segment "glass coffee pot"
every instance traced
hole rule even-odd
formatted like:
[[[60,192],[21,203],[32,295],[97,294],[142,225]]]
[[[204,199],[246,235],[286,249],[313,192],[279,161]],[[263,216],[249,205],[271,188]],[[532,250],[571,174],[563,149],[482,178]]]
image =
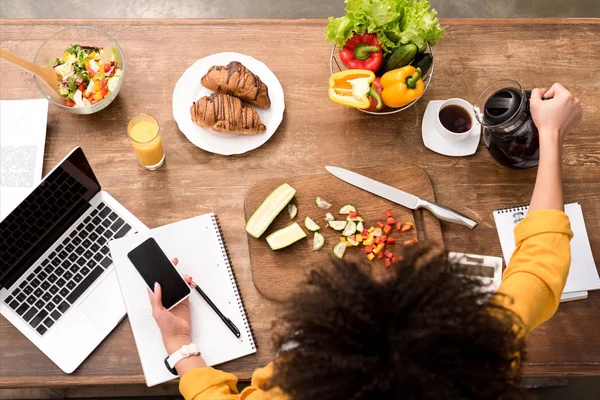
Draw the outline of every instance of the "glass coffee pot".
[[[498,81],[487,87],[480,95],[474,107],[474,112],[477,119],[481,124],[483,129],[484,142],[491,156],[499,163],[507,167],[521,169],[529,168],[539,165],[539,142],[538,131],[532,119],[529,109],[529,102],[530,92],[526,91],[515,81],[506,79]]]

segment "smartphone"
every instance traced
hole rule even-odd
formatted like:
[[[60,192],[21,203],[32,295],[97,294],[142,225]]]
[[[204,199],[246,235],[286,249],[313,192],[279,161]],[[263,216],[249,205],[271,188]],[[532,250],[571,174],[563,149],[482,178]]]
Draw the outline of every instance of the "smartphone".
[[[157,282],[161,285],[162,291],[162,303],[165,308],[171,309],[189,296],[191,291],[188,285],[176,270],[175,267],[153,238],[149,238],[137,247],[128,253],[128,257],[147,284],[150,290],[154,291],[154,283]]]

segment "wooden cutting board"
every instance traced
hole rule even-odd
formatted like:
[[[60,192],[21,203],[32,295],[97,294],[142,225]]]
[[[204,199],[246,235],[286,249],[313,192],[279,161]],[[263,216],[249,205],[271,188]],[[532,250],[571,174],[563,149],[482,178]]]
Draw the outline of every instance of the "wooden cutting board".
[[[247,235],[248,241],[253,280],[258,291],[269,300],[284,301],[306,280],[307,272],[316,266],[331,262],[333,245],[337,244],[342,233],[326,227],[324,219],[326,212],[331,212],[336,219],[343,220],[348,216],[338,214],[339,209],[346,204],[351,204],[357,208],[359,215],[365,219],[364,227],[374,226],[378,220],[386,221],[386,210],[390,210],[397,221],[416,223],[417,230],[401,233],[394,229],[392,235],[396,240],[396,244],[385,247],[395,254],[401,254],[404,241],[418,236],[421,241],[426,240],[443,248],[443,239],[439,221],[428,211],[414,211],[347,184],[324,170],[323,174],[292,177],[286,181],[296,190],[296,196],[292,201],[298,206],[298,215],[294,218],[307,234],[307,238],[295,243],[289,247],[276,251],[271,250],[265,239],[272,232],[292,223],[286,207],[279,215],[259,240]],[[427,200],[434,201],[435,197],[430,179],[424,170],[414,165],[399,165],[393,166],[352,169],[354,171],[411,193]],[[280,179],[268,179],[255,184],[248,192],[245,199],[245,215],[247,220],[267,196],[284,181]],[[304,220],[307,215],[319,225],[326,239],[324,247],[318,251],[312,251],[313,239],[314,234],[305,228]],[[355,261],[368,262],[362,247],[347,247],[344,259]],[[385,269],[382,259],[376,259],[371,262],[373,273],[381,276],[391,273],[391,269]],[[333,205],[330,210],[319,209],[314,202],[318,195]]]

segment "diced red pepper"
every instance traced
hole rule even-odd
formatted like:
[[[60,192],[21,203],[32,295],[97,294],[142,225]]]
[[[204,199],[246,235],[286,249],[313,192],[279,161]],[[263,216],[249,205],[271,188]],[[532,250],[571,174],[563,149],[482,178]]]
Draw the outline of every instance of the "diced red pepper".
[[[381,221],[377,221],[376,224],[379,228],[383,228],[384,226],[384,225]]]
[[[368,254],[372,252],[373,248],[372,246],[366,246],[364,249],[365,253],[367,253]]]
[[[91,77],[92,77],[96,74],[91,68],[87,68],[87,71],[90,76]]]
[[[89,102],[91,102],[91,104],[96,104],[98,101],[99,100],[93,99]]]
[[[84,85],[79,85],[78,89],[82,92],[85,92],[86,89]]]
[[[67,100],[66,105],[69,107],[73,107],[75,104],[75,102],[71,100]]]
[[[386,243],[388,238],[386,238],[388,237],[384,235],[380,237],[380,242],[382,243]]]
[[[354,241],[355,241],[355,235],[352,235],[347,238]]]
[[[389,210],[387,210],[386,213],[388,218],[392,217],[393,216],[391,211]]]
[[[369,236],[368,232],[367,234],[364,233],[362,234],[363,240],[367,240]]]
[[[108,94],[108,89],[105,87],[101,89],[101,93],[103,97],[106,97]]]
[[[393,226],[395,223],[395,219],[393,217],[389,217],[387,220],[387,224]]]
[[[103,79],[104,80],[99,80],[98,82],[100,87],[102,88],[106,86],[107,84],[107,80]]]
[[[392,253],[388,250],[386,250],[385,253],[384,253],[387,258],[393,258],[393,253]]]
[[[402,224],[401,222],[397,222],[396,227],[396,228],[399,232],[400,230],[401,232]]]
[[[385,253],[380,252],[377,254],[377,258],[379,259],[383,258],[384,254]]]
[[[363,229],[362,234],[363,236],[367,235],[368,237],[368,233],[367,229]]]
[[[389,244],[393,244],[395,243],[395,239],[392,237],[388,238],[387,239],[387,243]]]
[[[396,263],[405,259],[401,256],[397,256],[399,257],[393,257],[392,259],[392,263]]]
[[[358,215],[359,214],[355,211],[350,211],[349,213],[349,217],[354,218],[356,218]]]
[[[387,258],[384,260],[384,264],[385,268],[389,268],[391,265],[391,263],[390,258]]]
[[[104,66],[104,71],[105,73],[109,71],[110,71],[111,67],[111,64],[109,63],[105,63]]]
[[[392,230],[392,226],[388,225],[386,225],[383,230],[383,232],[385,235],[389,235],[390,234]]]
[[[381,241],[380,237],[376,237],[374,240],[375,245],[376,244],[380,244],[380,239]]]
[[[412,238],[414,239],[407,240],[403,243],[406,245],[410,245],[415,244],[419,242],[418,238]]]

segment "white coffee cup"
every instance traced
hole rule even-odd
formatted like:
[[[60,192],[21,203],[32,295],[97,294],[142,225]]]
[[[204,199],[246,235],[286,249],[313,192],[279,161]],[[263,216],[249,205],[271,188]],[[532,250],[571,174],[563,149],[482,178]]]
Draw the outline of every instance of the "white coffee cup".
[[[480,129],[479,125],[476,120],[472,105],[465,100],[457,98],[451,98],[442,103],[436,115],[436,128],[441,137],[454,142],[463,140],[470,136],[476,129]],[[468,113],[471,120],[471,127],[467,132],[457,133],[446,129],[442,124],[439,117],[439,113],[443,108],[451,105],[455,105],[463,108]]]

